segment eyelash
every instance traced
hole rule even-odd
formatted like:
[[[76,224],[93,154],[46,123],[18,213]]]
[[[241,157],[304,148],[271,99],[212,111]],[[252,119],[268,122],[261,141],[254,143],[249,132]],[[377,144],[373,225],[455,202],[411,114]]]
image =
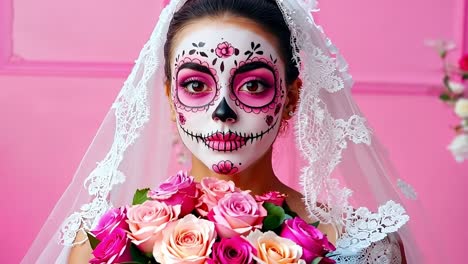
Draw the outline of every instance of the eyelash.
[[[204,83],[203,81],[196,77],[191,77],[187,79],[180,83],[181,86],[184,87],[185,87],[192,82],[196,82],[194,81]]]
[[[263,80],[256,77],[251,77],[253,78],[249,78],[242,83],[239,88],[243,87],[246,83],[253,82],[257,82],[262,85],[267,89],[269,89],[273,86]]]

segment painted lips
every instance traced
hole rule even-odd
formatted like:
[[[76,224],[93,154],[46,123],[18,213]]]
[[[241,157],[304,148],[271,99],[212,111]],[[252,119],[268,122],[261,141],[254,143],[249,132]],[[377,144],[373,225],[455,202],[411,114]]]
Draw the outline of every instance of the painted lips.
[[[267,130],[256,133],[242,133],[229,131],[227,132],[221,132],[217,131],[206,135],[199,133],[195,133],[185,129],[181,124],[180,127],[185,134],[198,142],[202,142],[209,148],[215,151],[224,152],[230,152],[235,151],[245,146],[248,142],[252,143],[253,141],[260,140],[274,128],[278,122],[278,118]]]
[[[246,144],[249,138],[243,137],[232,132],[223,133],[221,132],[217,132],[204,138],[204,141],[207,146],[212,149],[218,151],[234,151],[240,148]]]

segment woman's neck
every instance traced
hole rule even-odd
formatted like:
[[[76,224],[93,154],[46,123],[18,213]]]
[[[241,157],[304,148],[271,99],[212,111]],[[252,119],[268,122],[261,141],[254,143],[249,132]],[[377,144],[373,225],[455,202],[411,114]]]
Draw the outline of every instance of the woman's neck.
[[[217,174],[211,170],[192,154],[192,167],[190,174],[195,177],[196,181],[200,181],[204,177],[213,177],[224,180],[230,180],[234,182],[236,186],[244,190],[251,190],[253,194],[262,194],[269,191],[276,190],[283,185],[278,179],[274,173],[271,162],[272,158],[272,149],[270,148],[265,154],[249,167],[238,174],[230,175]]]

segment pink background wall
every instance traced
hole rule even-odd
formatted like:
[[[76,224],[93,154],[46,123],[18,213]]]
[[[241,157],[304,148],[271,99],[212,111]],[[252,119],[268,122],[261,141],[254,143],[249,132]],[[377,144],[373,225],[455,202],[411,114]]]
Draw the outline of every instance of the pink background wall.
[[[0,259],[15,263],[19,262],[71,178],[95,132],[121,86],[134,60],[150,33],[158,16],[162,1],[139,0],[137,5],[134,0],[102,1],[85,0],[72,2],[55,0],[0,0],[0,173],[3,183],[0,195],[0,209],[4,216],[0,230]],[[440,82],[440,62],[434,52],[422,44],[425,39],[436,38],[453,39],[458,45],[457,55],[468,51],[468,3],[464,0],[401,0],[383,1],[365,0],[357,1],[323,0],[321,6],[320,21],[350,63],[352,73],[356,80],[355,97],[388,150],[402,178],[414,185],[436,226],[442,245],[423,245],[427,256],[436,255],[438,246],[449,246],[451,253],[446,263],[460,263],[464,253],[468,231],[464,226],[467,208],[468,162],[457,164],[446,149],[453,136],[450,126],[456,122],[451,110],[440,103],[433,94]]]

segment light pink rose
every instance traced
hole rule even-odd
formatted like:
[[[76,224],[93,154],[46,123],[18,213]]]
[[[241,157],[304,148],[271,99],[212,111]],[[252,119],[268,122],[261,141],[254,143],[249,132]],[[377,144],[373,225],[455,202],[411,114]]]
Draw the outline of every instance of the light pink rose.
[[[266,202],[271,203],[278,206],[282,206],[284,201],[287,196],[287,195],[281,193],[277,191],[272,191],[259,196],[261,195],[256,195],[255,197],[256,201],[261,202]]]
[[[177,220],[180,214],[181,207],[180,205],[170,206],[162,202],[154,200],[148,200],[142,204],[133,206],[129,208],[127,213],[130,232],[129,237],[136,246],[144,253],[152,253],[155,243],[161,243],[162,239],[162,231],[172,222]]]
[[[89,262],[92,264],[104,264],[119,263],[124,262],[131,261],[130,244],[126,231],[121,228],[117,228],[110,234],[105,237],[97,246],[92,253],[95,257]]]
[[[257,250],[258,258],[254,257],[259,263],[274,264],[287,264],[291,263],[306,264],[306,262],[301,258],[302,254],[302,248],[298,245],[289,239],[283,238],[271,231],[264,233],[258,230],[250,233],[246,238]]]
[[[127,212],[125,206],[120,208],[115,208],[111,209],[104,214],[100,219],[98,224],[91,232],[99,241],[103,240],[112,233],[115,229],[120,228],[125,229],[123,230],[128,230],[128,225],[126,222],[127,218],[126,214]]]
[[[155,246],[153,253],[155,260],[162,264],[177,264],[181,263],[188,264],[198,264],[205,263],[211,253],[213,244],[216,238],[216,233],[214,224],[208,220],[200,219],[191,214],[190,214],[177,221],[168,228],[163,231],[164,235],[163,241],[159,246]]]
[[[154,200],[162,201],[169,205],[181,205],[181,217],[191,212],[195,207],[198,198],[196,184],[192,176],[188,176],[186,172],[179,171],[176,175],[171,177],[163,183],[156,189],[149,192],[148,196]]]
[[[199,185],[199,188],[202,194],[198,201],[196,208],[198,213],[202,216],[206,216],[211,209],[219,203],[217,202],[227,194],[227,193],[240,192],[240,189],[235,187],[234,182],[221,180],[211,177],[203,178]]]
[[[217,206],[213,207],[207,216],[207,218],[215,223],[217,231],[220,237],[227,237],[227,238],[240,235],[246,235],[253,230],[262,228],[263,220],[266,217],[267,213],[266,209],[262,206],[263,202],[256,202],[254,198],[247,192],[241,192],[237,193],[231,193],[227,194],[218,202]]]

